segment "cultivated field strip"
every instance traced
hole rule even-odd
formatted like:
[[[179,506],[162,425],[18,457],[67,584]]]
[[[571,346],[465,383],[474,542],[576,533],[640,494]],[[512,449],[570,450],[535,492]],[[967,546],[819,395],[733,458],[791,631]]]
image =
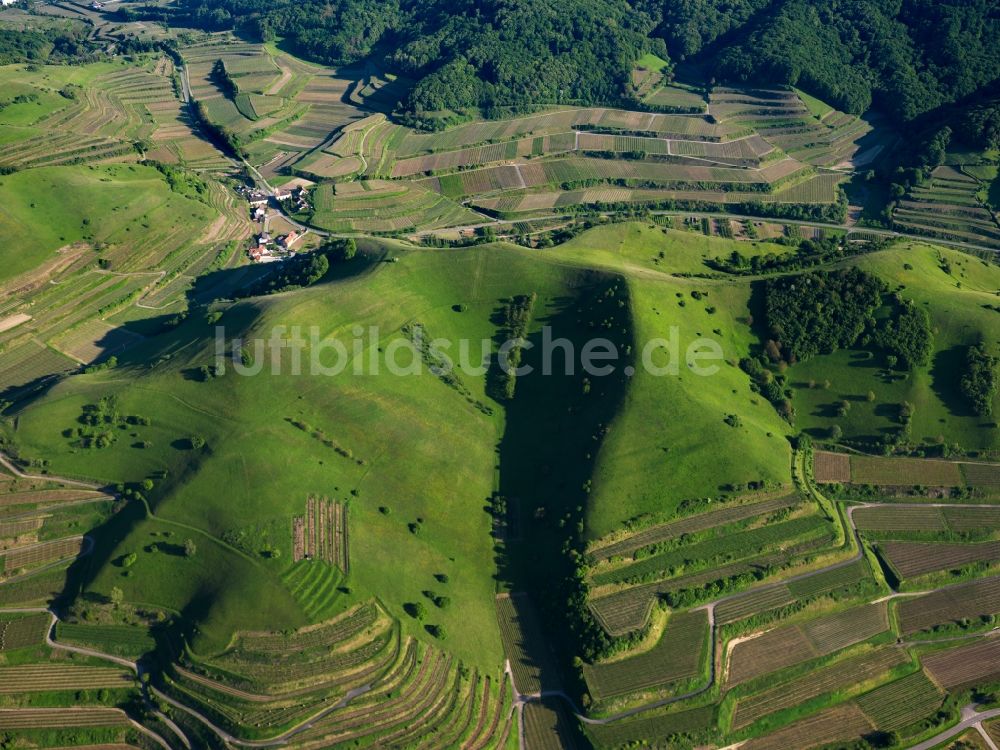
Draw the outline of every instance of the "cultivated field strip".
[[[755,589],[727,598],[716,605],[716,621],[721,624],[733,622],[772,609],[784,606],[793,602],[797,599],[820,595],[856,584],[870,575],[870,570],[864,559],[829,570],[819,572],[787,583],[774,584],[760,589]]]
[[[690,709],[684,709],[664,714],[641,713],[637,718],[631,718],[602,725],[591,725],[588,729],[603,747],[627,747],[631,744],[637,746],[644,742],[648,744],[650,738],[699,732],[709,730],[716,721],[716,706],[708,705]]]
[[[727,673],[727,686],[732,686],[752,680],[762,675],[777,671],[815,657],[818,654],[797,625],[777,628],[755,637],[737,643],[730,652]]]
[[[795,597],[785,584],[778,584],[769,586],[761,590],[752,590],[741,595],[730,597],[717,604],[715,609],[716,621],[721,624],[725,624],[737,621],[761,612],[784,606],[793,602]]]
[[[131,658],[138,658],[155,649],[156,644],[148,629],[144,627],[123,625],[73,624],[60,621],[56,627],[55,640],[62,642],[89,647],[103,652]]]
[[[13,549],[0,553],[0,558],[4,565],[3,569],[5,573],[10,574],[21,569],[33,567],[74,557],[80,553],[84,542],[82,536],[61,539]]]
[[[775,628],[757,637],[739,642],[731,651],[728,672],[728,684],[735,685],[816,657],[825,656],[865,640],[888,630],[889,625],[886,603],[859,606],[799,624]]]
[[[0,667],[0,694],[17,694],[25,692],[80,690],[129,687],[133,682],[133,674],[121,669],[101,667],[78,666],[59,664],[29,664],[14,666]]]
[[[742,750],[806,750],[835,743],[854,740],[871,732],[874,727],[861,710],[852,703],[839,705],[795,722],[773,733],[750,739],[741,745]]]
[[[308,496],[305,515],[293,517],[293,561],[297,562],[304,559],[321,561],[338,567],[345,573],[349,573],[349,555],[346,505],[337,501]]]
[[[560,686],[557,667],[532,604],[527,594],[498,594],[496,601],[500,630],[506,656],[510,663],[515,685],[518,691],[525,694],[536,694],[546,690],[557,690]]]
[[[894,647],[884,647],[877,650],[860,654],[812,671],[808,674],[776,685],[769,689],[738,699],[733,718],[733,729],[741,729],[770,714],[799,705],[822,695],[858,685],[863,682],[880,676],[910,660],[905,651]]]
[[[895,506],[888,504],[881,506],[873,506],[856,509],[853,513],[855,524],[860,531],[870,531],[890,534],[894,532],[939,532],[952,531],[960,533],[992,528],[1000,524],[1000,507],[991,506],[975,507]]]
[[[1000,559],[1000,541],[978,543],[930,543],[899,541],[886,541],[879,544],[880,549],[892,567],[902,579],[914,578],[931,572],[956,568],[975,563],[992,563]]]
[[[780,547],[788,549],[793,543],[824,536],[832,538],[829,524],[825,519],[812,515],[764,525],[747,530],[737,531],[711,539],[687,545],[658,554],[641,558],[633,563],[598,572],[592,576],[593,584],[600,585],[627,582],[631,583],[658,578],[667,578],[684,568],[693,559],[702,565],[714,562],[718,563],[755,555]]]
[[[901,600],[898,605],[900,627],[903,634],[912,634],[939,625],[966,618],[994,615],[1000,612],[1000,577],[990,577],[939,590],[923,596]]]
[[[825,451],[815,451],[813,459],[813,476],[816,482],[823,483],[835,482],[848,484],[851,480],[851,458],[848,454],[836,453]]]
[[[688,534],[766,514],[794,506],[801,502],[801,497],[793,494],[776,497],[761,501],[735,505],[644,529],[628,536],[605,543],[599,540],[588,550],[588,554],[598,561],[615,557],[631,555],[639,549]]]
[[[928,678],[925,672],[921,670],[886,685],[881,686],[857,699],[856,703],[870,720],[882,731],[893,731],[901,729],[931,714],[939,708],[944,697],[937,685]]]
[[[964,483],[958,463],[947,461],[927,459],[891,458],[865,456],[851,456],[851,482],[861,484],[900,486],[916,485],[933,486],[960,486]]]
[[[0,606],[21,606],[38,605],[50,602],[62,593],[66,584],[66,570],[65,565],[44,571],[12,581],[5,582],[0,587]]]
[[[896,487],[924,486],[929,487],[949,487],[972,486],[992,487],[1000,485],[1000,464],[992,463],[964,462],[929,459],[851,455],[817,450],[814,459],[814,476],[817,482],[834,482]]]
[[[819,654],[823,655],[831,653],[868,639],[889,629],[888,613],[886,602],[863,605],[812,620],[802,626],[804,634]]]
[[[41,528],[45,520],[45,516],[36,516],[5,522],[0,520],[0,550],[6,546],[14,546],[6,544],[6,540],[11,540],[19,536],[31,533]]]
[[[936,683],[947,689],[955,689],[981,682],[995,681],[1000,673],[1000,639],[992,637],[977,642],[971,645],[940,651],[924,656],[921,660],[925,669]]]
[[[51,624],[51,619],[48,613],[39,613],[2,621],[0,621],[0,651],[10,651],[30,646],[43,644]]]
[[[122,710],[114,708],[22,708],[12,709],[0,708],[0,730],[35,729],[40,727],[55,728],[115,727],[128,725],[128,718]]]
[[[852,517],[857,528],[862,531],[919,531],[942,532],[949,528],[940,507],[915,507],[911,506],[897,508],[889,505],[875,507],[864,507],[853,512]]]
[[[1000,486],[1000,464],[968,463],[962,463],[961,466],[967,484],[971,486],[992,487],[996,487]]]
[[[574,739],[572,724],[573,719],[567,716],[563,701],[556,699],[528,702],[524,707],[524,724],[525,746],[534,750],[574,750],[578,747]]]

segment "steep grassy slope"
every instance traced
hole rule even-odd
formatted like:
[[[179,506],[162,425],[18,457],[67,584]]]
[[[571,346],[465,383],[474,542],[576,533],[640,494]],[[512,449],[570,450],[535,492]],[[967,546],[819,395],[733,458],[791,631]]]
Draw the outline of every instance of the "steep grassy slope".
[[[9,239],[0,250],[0,282],[11,278],[52,257],[56,249],[76,242],[101,243],[112,245],[138,245],[150,237],[166,235],[188,238],[195,235],[218,215],[213,209],[188,197],[172,192],[161,174],[150,166],[114,165],[97,167],[76,166],[39,168],[0,176],[0,234]]]
[[[458,375],[459,384],[451,386],[429,372],[392,376],[382,358],[380,374],[352,375],[353,363],[341,376],[309,375],[310,347],[303,351],[302,375],[293,375],[287,351],[281,374],[271,374],[270,359],[259,375],[243,378],[229,365],[225,375],[203,380],[198,368],[214,363],[214,329],[200,313],[175,330],[135,348],[117,370],[71,378],[21,414],[15,436],[25,455],[46,455],[53,470],[130,483],[152,477],[156,487],[148,494],[158,522],[115,533],[110,561],[153,541],[148,534],[162,526],[173,545],[191,536],[212,564],[193,565],[178,555],[143,556],[126,579],[114,565],[92,570],[86,586],[105,595],[117,584],[127,598],[185,611],[200,596],[216,596],[216,576],[254,582],[227,593],[222,604],[199,613],[202,650],[221,648],[235,627],[293,627],[305,618],[280,587],[281,576],[292,577],[291,516],[302,514],[309,493],[348,503],[351,559],[350,580],[337,595],[338,608],[375,593],[421,637],[429,638],[421,623],[405,614],[403,604],[421,602],[427,611],[425,623],[445,625],[449,648],[473,664],[496,665],[501,660],[492,600],[494,568],[487,501],[494,487],[495,446],[505,427],[500,408],[485,395],[484,377]],[[336,336],[352,352],[356,326],[363,326],[359,362],[393,350],[404,326],[422,323],[428,337],[471,340],[469,361],[479,364],[482,345],[497,333],[493,317],[501,301],[515,294],[538,293],[537,314],[562,307],[592,281],[574,269],[532,262],[530,251],[484,248],[466,252],[412,251],[402,255],[399,263],[375,263],[361,276],[223,308],[219,322],[228,337],[270,338],[274,326],[298,327],[307,340],[313,325],[322,337]],[[83,450],[62,432],[74,429],[86,406],[115,395],[121,415],[150,416],[152,425],[126,428],[109,448]],[[451,605],[441,610],[425,597],[425,590],[450,599]],[[395,360],[406,369],[414,358],[400,349]],[[259,598],[277,602],[271,611],[251,604]],[[259,554],[264,549],[279,549],[278,557]],[[448,354],[458,360],[458,343]],[[328,350],[321,362],[334,363]]]

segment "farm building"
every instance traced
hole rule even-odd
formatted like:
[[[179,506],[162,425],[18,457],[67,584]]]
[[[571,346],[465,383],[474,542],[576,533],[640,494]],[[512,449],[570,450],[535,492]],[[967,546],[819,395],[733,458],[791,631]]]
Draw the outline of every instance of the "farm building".
[[[267,195],[260,191],[251,191],[246,193],[247,200],[251,207],[262,207],[267,205],[269,200]]]

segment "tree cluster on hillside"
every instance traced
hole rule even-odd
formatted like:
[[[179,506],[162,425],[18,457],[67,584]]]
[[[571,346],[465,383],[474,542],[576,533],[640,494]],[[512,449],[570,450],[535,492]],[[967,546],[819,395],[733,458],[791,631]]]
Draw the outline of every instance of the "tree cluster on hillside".
[[[929,317],[924,309],[896,295],[888,297],[886,284],[879,279],[856,268],[831,272],[816,272],[770,280],[765,283],[765,308],[769,339],[765,348],[771,359],[793,362],[857,345],[882,350],[891,366],[905,370],[927,363],[931,350],[931,333]]]
[[[903,370],[910,370],[916,366],[927,365],[931,351],[931,332],[929,316],[925,309],[916,305],[911,301],[905,300],[896,295],[893,315],[879,320],[870,338],[871,343],[896,358],[896,366]]]
[[[666,41],[671,52],[680,60],[696,54],[720,37],[743,26],[760,12],[770,7],[776,0],[728,0],[724,3],[717,0],[661,0],[661,21],[657,31]]]
[[[273,3],[262,0],[184,0],[174,7],[130,5],[117,11],[124,20],[160,20],[214,31],[229,28],[267,42],[281,36],[301,55],[327,64],[344,65],[375,57],[392,72],[415,81],[400,110],[416,116],[477,108],[489,117],[527,110],[546,103],[615,104],[627,101],[631,68],[644,52],[696,61],[720,80],[798,86],[847,112],[860,113],[875,102],[901,122],[966,97],[995,79],[1000,63],[1000,20],[993,0],[520,0],[304,0],[299,3]]]
[[[874,101],[897,120],[906,121],[935,108],[962,99],[994,80],[1000,61],[1000,21],[994,0],[788,0],[776,3],[770,12],[755,15],[712,59],[717,78],[797,85],[842,110],[857,114],[863,112]],[[725,8],[730,3],[717,0],[712,5]]]
[[[852,346],[861,336],[867,327],[874,325],[874,314],[881,304],[882,295],[887,291],[884,283],[856,268],[841,271],[809,273],[766,281],[765,287],[765,304],[768,333],[786,361],[793,362]]]
[[[533,293],[526,295],[516,295],[505,302],[498,316],[499,328],[497,334],[498,343],[507,346],[505,362],[498,359],[493,364],[487,374],[487,393],[497,401],[508,401],[513,398],[516,385],[516,370],[521,364],[523,342],[526,337],[537,295]]]
[[[746,256],[738,250],[733,250],[729,256],[722,258],[707,258],[704,264],[713,269],[736,275],[759,275],[803,270],[835,261],[851,255],[871,252],[885,247],[888,241],[877,239],[872,241],[847,243],[842,237],[820,237],[813,239],[803,239],[798,241],[797,251],[792,253],[769,253],[758,255]],[[792,238],[780,238],[788,241]]]
[[[96,50],[88,40],[87,30],[82,29],[78,31],[71,27],[55,29],[0,29],[0,65],[24,62],[47,63],[84,61],[96,55]]]
[[[633,63],[646,51],[667,55],[662,40],[649,37],[655,26],[654,18],[623,0],[534,0],[477,2],[473,0],[390,0],[339,0],[278,4],[256,0],[187,0],[165,19],[210,30],[233,28],[263,40],[283,37],[302,55],[326,64],[341,65],[360,61],[376,53],[391,71],[416,81],[403,108],[414,114],[478,108],[488,114],[527,110],[546,102],[621,102]],[[164,9],[137,7],[120,11],[129,18],[164,17]]]
[[[955,122],[956,133],[963,142],[971,146],[985,150],[992,149],[1000,149],[1000,98],[985,103],[975,104],[967,108]]]
[[[998,391],[998,359],[990,355],[983,343],[981,343],[968,348],[965,359],[964,370],[961,374],[959,385],[960,391],[977,416],[988,416],[992,414],[993,401]]]

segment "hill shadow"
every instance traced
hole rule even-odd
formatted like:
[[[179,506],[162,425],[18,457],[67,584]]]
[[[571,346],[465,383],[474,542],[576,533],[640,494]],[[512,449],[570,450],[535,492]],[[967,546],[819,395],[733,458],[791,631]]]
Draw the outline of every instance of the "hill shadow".
[[[549,650],[563,666],[561,677],[542,667],[540,673],[543,691],[562,685],[571,693],[582,695],[583,685],[566,686],[566,680],[576,679],[577,671],[567,668],[575,655],[587,652],[584,642],[595,637],[592,628],[596,628],[583,599],[572,550],[582,550],[584,516],[596,455],[623,401],[630,378],[622,371],[633,359],[624,353],[614,364],[614,372],[603,376],[585,373],[579,363],[584,343],[598,336],[612,341],[620,353],[634,346],[627,285],[621,278],[592,274],[575,296],[537,301],[533,320],[551,328],[550,340],[562,339],[571,344],[575,354],[572,371],[565,367],[565,350],[544,351],[542,332],[528,336],[531,347],[524,350],[523,364],[534,368],[531,373],[517,376],[513,398],[506,402],[506,429],[498,445],[499,494],[511,500],[508,506],[519,534],[502,546],[497,575],[505,588],[528,595],[538,613],[543,643],[526,638],[525,649],[534,664],[546,665]]]
[[[935,354],[930,369],[932,390],[948,410],[949,414],[956,417],[971,417],[975,415],[968,403],[960,394],[957,386],[960,377],[965,368],[965,360],[968,347],[964,346],[954,346],[949,349],[940,351]]]

